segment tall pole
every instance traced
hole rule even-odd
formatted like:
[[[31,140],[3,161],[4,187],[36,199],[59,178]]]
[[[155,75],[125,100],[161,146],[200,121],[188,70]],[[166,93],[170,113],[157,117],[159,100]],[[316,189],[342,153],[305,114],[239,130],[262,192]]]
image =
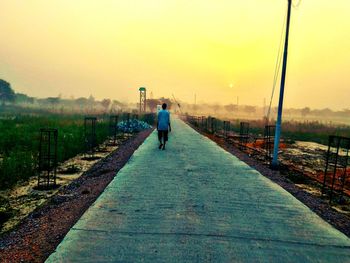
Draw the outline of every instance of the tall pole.
[[[282,74],[281,79],[280,92],[278,109],[278,113],[276,125],[274,144],[274,151],[273,156],[272,165],[273,169],[278,167],[278,155],[280,139],[281,127],[282,118],[283,106],[284,92],[286,73],[287,66],[288,50],[289,34],[290,22],[291,14],[292,0],[288,0],[288,5],[287,24],[285,42],[284,50],[283,63]]]

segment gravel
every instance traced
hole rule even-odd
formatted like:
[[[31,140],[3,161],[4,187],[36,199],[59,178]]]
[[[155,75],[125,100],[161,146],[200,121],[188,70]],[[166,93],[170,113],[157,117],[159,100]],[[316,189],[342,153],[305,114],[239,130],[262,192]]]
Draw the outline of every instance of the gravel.
[[[0,262],[44,262],[47,257],[52,253],[70,229],[82,215],[98,197],[120,169],[124,166],[134,152],[148,136],[152,132],[152,128],[140,132],[123,143],[117,150],[98,162],[89,170],[70,184],[64,187],[41,207],[37,209],[32,213],[19,225],[12,231],[3,235],[0,239]]]
[[[291,173],[286,166],[280,171],[276,171],[271,169],[265,164],[262,163],[245,153],[241,151],[233,145],[223,139],[213,135],[202,132],[189,124],[193,128],[202,134],[218,144],[218,145],[261,173],[263,175],[279,185],[290,193],[296,198],[310,208],[314,212],[334,227],[349,237],[350,237],[350,217],[337,211],[326,201],[304,190],[288,179],[287,176]]]

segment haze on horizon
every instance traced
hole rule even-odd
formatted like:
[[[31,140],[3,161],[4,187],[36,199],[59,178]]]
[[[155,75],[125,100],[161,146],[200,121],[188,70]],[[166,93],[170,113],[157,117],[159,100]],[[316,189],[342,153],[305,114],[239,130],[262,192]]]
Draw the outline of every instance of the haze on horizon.
[[[0,4],[1,13],[0,28],[2,39],[0,43],[0,77],[10,82],[15,90],[32,96],[45,97],[61,94],[67,97],[86,97],[92,94],[98,99],[107,98],[137,102],[138,87],[145,86],[156,97],[171,97],[172,92],[181,100],[192,102],[196,93],[198,102],[221,103],[236,103],[237,95],[241,104],[262,105],[265,97],[268,102],[271,93],[274,70],[280,37],[287,6],[287,0],[241,0],[203,1],[167,0],[161,1],[63,0],[36,0],[30,1],[2,0]],[[349,108],[350,62],[350,21],[348,17],[350,1],[302,0],[300,6],[292,10],[289,57],[285,99],[285,107],[302,107],[342,109]],[[273,104],[277,105],[278,91]]]

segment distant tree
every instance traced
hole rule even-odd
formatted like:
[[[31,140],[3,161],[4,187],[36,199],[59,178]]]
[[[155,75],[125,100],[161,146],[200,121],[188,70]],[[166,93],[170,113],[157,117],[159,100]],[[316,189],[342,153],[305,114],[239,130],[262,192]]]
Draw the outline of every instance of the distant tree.
[[[123,103],[117,100],[113,100],[112,105],[113,103],[113,107],[118,108],[116,109],[121,110],[127,106]]]
[[[16,93],[15,96],[15,102],[19,104],[27,103],[29,104],[33,104],[34,102],[34,98],[32,97],[30,97],[25,94],[20,93]]]
[[[249,114],[253,114],[256,113],[256,107],[254,106],[245,106],[244,109],[245,112]]]
[[[122,106],[123,104],[117,100],[113,100],[112,102],[111,100],[110,108],[110,112],[115,114],[116,113],[122,109],[123,108]]]
[[[58,97],[48,97],[47,99],[48,103],[53,104],[58,104],[60,102],[60,98]]]
[[[75,102],[78,106],[79,104],[80,111],[83,111],[83,107],[84,108],[88,105],[88,101],[89,102],[87,98],[81,97],[76,99],[75,98]]]
[[[304,118],[305,117],[310,114],[311,110],[309,107],[304,107],[306,108],[301,109],[301,114]]]
[[[11,85],[7,82],[4,80],[0,79],[0,101],[4,104],[7,102],[14,102],[15,100],[15,93],[11,87]]]
[[[83,97],[82,97],[75,99],[75,103],[79,105],[80,107],[84,107],[84,106],[88,105],[88,99]]]
[[[217,112],[220,108],[220,105],[219,104],[215,104],[211,106],[213,107],[212,108],[215,114],[217,114]]]
[[[46,99],[49,104],[49,106],[50,104],[53,110],[57,105],[58,105],[60,101],[60,97],[49,97]]]
[[[231,113],[237,110],[237,105],[233,104],[227,104],[229,105],[225,105],[224,108],[227,112]]]
[[[95,99],[91,94],[88,99],[89,103],[90,111],[93,112],[94,111],[94,107]]]
[[[159,99],[160,103],[161,104],[166,103],[167,105],[167,109],[171,109],[172,105],[172,103],[171,99],[162,97],[162,98]]]
[[[155,112],[157,108],[157,104],[158,105],[162,103],[157,99],[147,99],[147,105],[149,109],[151,112]]]
[[[333,114],[334,113],[331,109],[327,108],[321,110],[321,114],[324,115],[328,116]]]
[[[338,112],[338,115],[345,117],[350,117],[350,109],[346,108],[346,109],[341,110],[343,111]]]
[[[330,109],[329,108],[326,108],[322,109],[315,109],[310,112],[313,116],[321,117],[321,118],[333,116],[332,115],[336,113],[334,112]],[[301,110],[300,109],[299,114],[301,114]]]
[[[95,103],[95,99],[91,94],[88,99],[89,101],[93,103],[94,101]]]
[[[103,99],[101,102],[101,104],[105,110],[105,112],[107,112],[111,104],[111,100],[109,99]]]

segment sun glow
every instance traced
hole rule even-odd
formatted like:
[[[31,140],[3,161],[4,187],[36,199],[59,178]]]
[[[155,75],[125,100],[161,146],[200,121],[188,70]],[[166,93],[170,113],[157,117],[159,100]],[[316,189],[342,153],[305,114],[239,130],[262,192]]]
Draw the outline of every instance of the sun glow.
[[[92,94],[98,98],[106,97],[132,101],[137,100],[137,87],[145,85],[161,96],[170,97],[173,92],[182,100],[192,101],[193,93],[199,90],[198,99],[203,101],[229,103],[230,98],[240,95],[241,104],[261,104],[261,99],[270,95],[279,40],[288,1],[264,1],[258,0],[224,1],[136,1],[54,0],[50,1],[38,0],[34,1],[2,0],[0,6],[2,11],[0,29],[3,40],[0,44],[0,77],[10,82],[15,90],[35,96],[52,96],[61,93],[67,96],[88,96]],[[348,17],[350,2],[346,0],[328,1],[307,0],[302,2],[298,9],[293,9],[291,27],[290,51],[285,101],[287,107],[300,107],[304,106],[342,108],[348,107],[348,96],[344,96],[350,83],[350,77],[347,71],[350,66],[350,21]],[[232,78],[240,84],[238,88],[231,82]]]

